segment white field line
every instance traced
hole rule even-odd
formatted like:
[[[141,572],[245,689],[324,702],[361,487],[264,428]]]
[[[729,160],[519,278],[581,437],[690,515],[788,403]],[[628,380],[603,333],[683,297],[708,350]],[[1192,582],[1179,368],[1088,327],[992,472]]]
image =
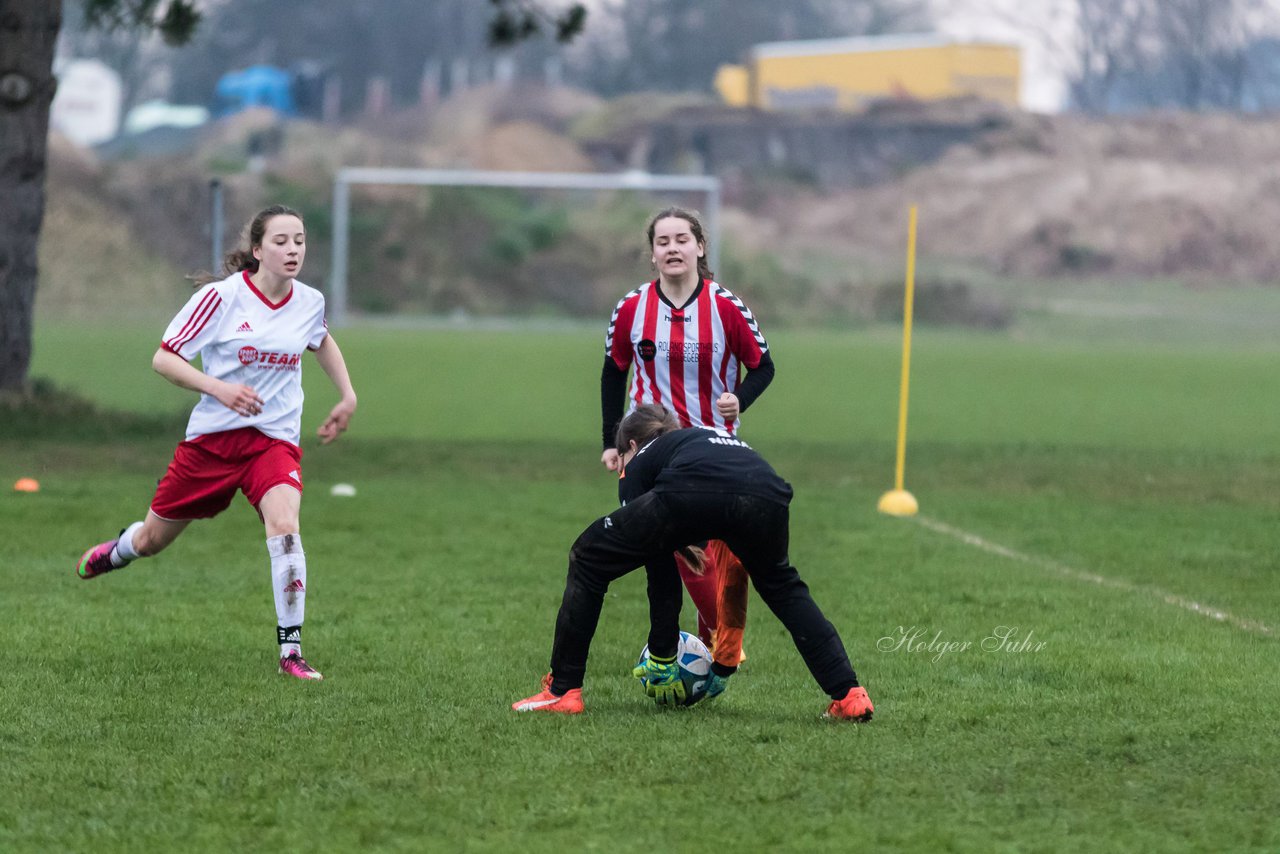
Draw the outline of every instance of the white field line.
[[[1091,583],[1105,588],[1154,596],[1167,604],[1222,622],[1228,623],[1240,629],[1265,636],[1275,636],[1276,630],[1260,622],[1236,616],[1224,610],[1197,602],[1163,590],[1076,569],[1051,559],[1025,553],[987,540],[982,537],[928,517],[918,515],[910,518],[932,531],[948,536],[992,554],[1048,570],[1063,577]]]

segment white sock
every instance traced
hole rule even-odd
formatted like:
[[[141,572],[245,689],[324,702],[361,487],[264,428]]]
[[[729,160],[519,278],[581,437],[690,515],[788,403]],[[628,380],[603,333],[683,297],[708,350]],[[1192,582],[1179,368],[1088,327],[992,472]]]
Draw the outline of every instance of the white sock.
[[[277,638],[281,657],[300,653],[300,633],[305,610],[306,574],[305,556],[299,534],[283,534],[266,539],[271,565],[272,583],[278,623]]]
[[[143,526],[143,522],[134,522],[123,531],[116,545],[113,549],[110,556],[111,562],[114,567],[119,568],[140,557],[133,545],[133,535]]]

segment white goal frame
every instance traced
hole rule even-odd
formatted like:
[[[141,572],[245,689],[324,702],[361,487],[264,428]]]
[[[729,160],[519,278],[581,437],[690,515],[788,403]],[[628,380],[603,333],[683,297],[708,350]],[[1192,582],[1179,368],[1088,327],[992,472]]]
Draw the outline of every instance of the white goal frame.
[[[328,298],[328,320],[334,327],[345,325],[348,319],[348,291],[350,187],[356,184],[363,184],[588,190],[626,190],[648,192],[699,192],[705,195],[706,202],[701,212],[710,245],[708,261],[712,269],[718,269],[720,228],[721,182],[715,176],[655,174],[637,170],[619,173],[575,173],[347,167],[339,169],[334,179],[333,204],[332,264]]]

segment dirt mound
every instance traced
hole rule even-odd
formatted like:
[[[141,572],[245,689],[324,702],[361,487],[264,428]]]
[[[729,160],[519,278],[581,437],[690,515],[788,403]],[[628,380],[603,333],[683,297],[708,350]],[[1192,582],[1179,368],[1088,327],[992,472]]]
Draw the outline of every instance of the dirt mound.
[[[1280,178],[1269,165],[1280,145],[1280,120],[1220,115],[1187,115],[1105,120],[1026,116],[890,183],[862,189],[781,201],[770,208],[789,238],[808,246],[853,245],[876,252],[902,251],[908,204],[920,205],[920,249],[923,254],[977,261],[1006,274],[1041,275],[1094,273],[1269,280],[1280,278],[1280,245],[1271,238],[1280,222]]]
[[[523,121],[503,124],[492,129],[473,144],[471,160],[473,168],[514,171],[525,170],[532,171],[587,172],[594,171],[594,165],[580,149],[562,136],[534,123]]]

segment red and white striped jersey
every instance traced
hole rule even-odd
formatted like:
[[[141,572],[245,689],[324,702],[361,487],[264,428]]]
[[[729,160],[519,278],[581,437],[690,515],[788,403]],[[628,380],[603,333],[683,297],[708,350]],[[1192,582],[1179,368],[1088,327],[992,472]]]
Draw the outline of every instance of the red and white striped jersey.
[[[301,380],[301,357],[304,350],[319,348],[327,334],[324,297],[320,292],[295,280],[288,296],[274,304],[253,285],[247,272],[238,272],[228,278],[201,287],[169,324],[160,346],[189,361],[200,355],[204,373],[221,380],[253,387],[263,401],[262,413],[248,417],[238,414],[210,396],[202,394],[189,419],[186,438],[251,426],[268,436],[299,445],[303,396]]]
[[[721,393],[738,389],[740,365],[754,370],[769,347],[750,309],[737,297],[715,281],[704,279],[686,305],[677,309],[663,298],[656,280],[645,284],[621,298],[610,320],[605,343],[606,354],[622,372],[634,366],[628,396],[628,412],[645,403],[662,404],[676,413],[682,426],[720,427],[733,433],[740,419],[728,422],[716,411],[715,402]]]

